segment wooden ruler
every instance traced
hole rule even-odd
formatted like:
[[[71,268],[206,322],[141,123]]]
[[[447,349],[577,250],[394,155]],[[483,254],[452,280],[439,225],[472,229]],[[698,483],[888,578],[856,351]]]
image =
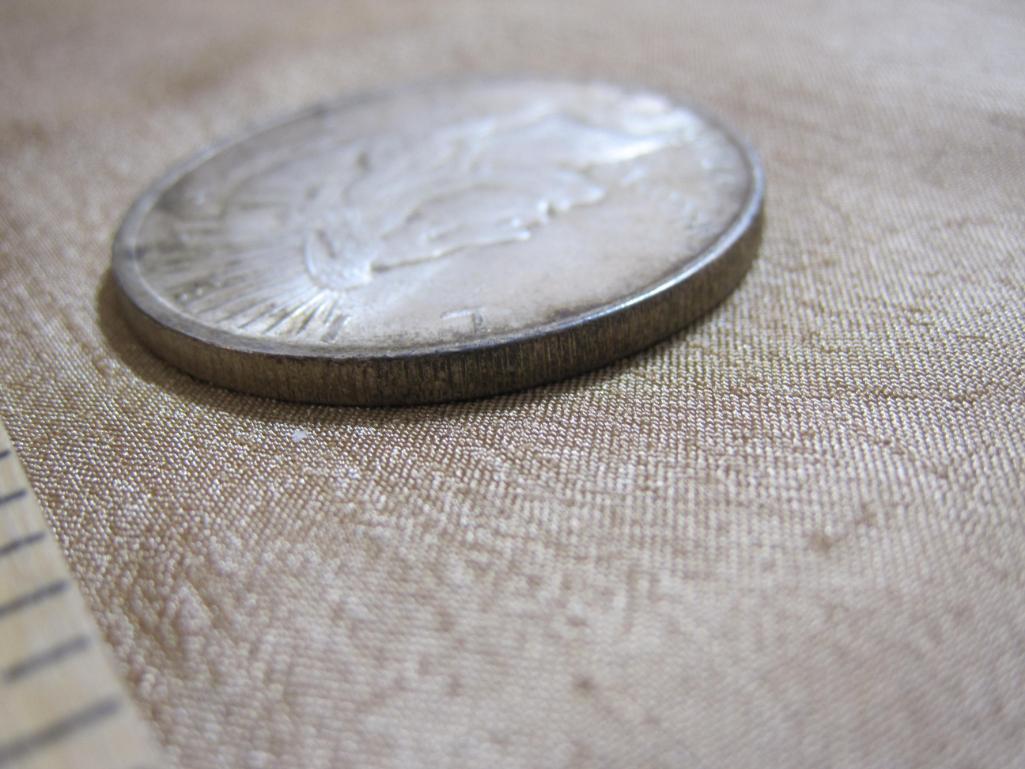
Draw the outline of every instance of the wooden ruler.
[[[54,540],[2,423],[0,423],[0,769],[156,769],[161,763],[148,732],[115,673],[96,628],[72,579],[60,548]]]

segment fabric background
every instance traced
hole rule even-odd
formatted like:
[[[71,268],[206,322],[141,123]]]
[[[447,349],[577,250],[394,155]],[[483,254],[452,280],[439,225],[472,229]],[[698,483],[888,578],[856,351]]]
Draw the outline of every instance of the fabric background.
[[[436,2],[183,2],[6,0],[0,7],[0,411],[98,621],[139,704],[176,767],[993,767],[1025,765],[1025,208],[1025,7],[1019,2]],[[763,154],[768,180],[767,222],[760,257],[742,287],[704,322],[640,355],[583,378],[510,396],[439,407],[385,410],[308,407],[246,397],[201,384],[161,363],[137,344],[114,307],[108,269],[111,237],[125,208],[165,167],[210,141],[316,100],[426,77],[473,73],[547,73],[641,84],[706,103],[746,133]]]

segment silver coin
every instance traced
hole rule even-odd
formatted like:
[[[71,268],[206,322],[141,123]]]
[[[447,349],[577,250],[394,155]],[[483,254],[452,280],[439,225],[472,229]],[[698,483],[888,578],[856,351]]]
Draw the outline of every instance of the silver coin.
[[[415,403],[481,396],[547,382],[600,366],[661,339],[713,307],[739,282],[755,254],[763,190],[762,172],[751,148],[706,113],[654,93],[597,83],[512,79],[450,82],[397,90],[321,106],[204,152],[173,170],[141,196],[127,215],[114,243],[113,266],[128,320],[153,351],[199,378],[243,391],[296,400],[353,404]]]

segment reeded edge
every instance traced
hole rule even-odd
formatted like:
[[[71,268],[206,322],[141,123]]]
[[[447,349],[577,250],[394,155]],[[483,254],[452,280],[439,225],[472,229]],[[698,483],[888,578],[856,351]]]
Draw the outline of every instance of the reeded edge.
[[[136,250],[132,243],[144,218],[163,193],[185,175],[219,153],[277,127],[335,109],[367,103],[385,94],[450,85],[496,82],[544,82],[611,85],[627,91],[663,95],[651,89],[604,82],[606,81],[527,77],[445,79],[374,91],[324,102],[265,123],[211,145],[170,168],[136,200],[123,219],[113,242],[113,272],[123,308],[133,328],[154,352],[197,377],[249,393],[292,400],[369,405],[430,402],[476,397],[528,387],[581,373],[637,351],[684,327],[727,297],[749,268],[759,239],[766,180],[758,154],[747,140],[704,108],[671,96],[669,101],[694,113],[728,137],[744,158],[751,180],[743,207],[719,237],[681,269],[649,287],[598,308],[534,328],[450,345],[390,349],[368,348],[333,350],[327,346],[244,337],[189,319],[151,290],[139,274]],[[624,317],[642,321],[633,338],[612,340],[600,355],[586,355],[558,364],[555,352],[576,334],[590,347],[600,326],[609,335],[611,318],[627,326]],[[517,362],[524,369],[491,385],[468,386],[454,369],[474,369],[473,358],[520,358],[517,349],[533,358],[540,353],[544,362],[533,366],[528,358]],[[343,386],[336,375],[321,384],[296,381],[296,377],[310,376],[313,369],[327,368],[344,377],[344,368],[363,372],[354,389]],[[387,368],[405,379],[426,371],[436,383],[440,375],[449,387],[388,387]],[[687,296],[699,275],[714,270],[725,274],[704,295]],[[676,305],[676,317],[657,319],[642,307],[668,304]],[[273,368],[277,373],[260,381],[267,372],[251,370],[253,364]],[[386,391],[357,394],[372,382]],[[281,366],[295,365],[295,376],[282,374]],[[545,349],[545,340],[550,340],[552,349]]]

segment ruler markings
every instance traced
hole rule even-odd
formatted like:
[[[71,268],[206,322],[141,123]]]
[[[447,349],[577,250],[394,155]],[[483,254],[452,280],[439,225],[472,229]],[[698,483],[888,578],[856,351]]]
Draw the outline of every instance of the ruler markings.
[[[45,585],[31,592],[18,597],[0,605],[0,621],[8,616],[59,595],[69,587],[70,583],[67,579],[61,579]]]
[[[163,763],[134,704],[126,697],[64,559],[3,426],[0,421],[0,563],[3,567],[4,598],[0,606],[0,643],[3,647],[4,666],[0,668],[0,769],[23,769],[29,765],[43,769],[117,769],[112,763],[137,769],[153,769]]]
[[[91,646],[91,639],[85,635],[79,635],[11,665],[3,671],[2,680],[7,684],[12,684],[36,672],[76,654],[83,652]]]
[[[119,697],[110,697],[96,702],[68,716],[62,718],[35,732],[0,746],[0,767],[9,766],[36,752],[51,746],[98,722],[116,714],[120,710],[121,704]]]
[[[0,495],[0,507],[3,507],[24,497],[27,495],[27,489],[23,488],[4,495]]]
[[[17,539],[10,541],[3,545],[0,545],[0,559],[13,553],[23,548],[45,539],[46,533],[42,531],[38,531]]]

